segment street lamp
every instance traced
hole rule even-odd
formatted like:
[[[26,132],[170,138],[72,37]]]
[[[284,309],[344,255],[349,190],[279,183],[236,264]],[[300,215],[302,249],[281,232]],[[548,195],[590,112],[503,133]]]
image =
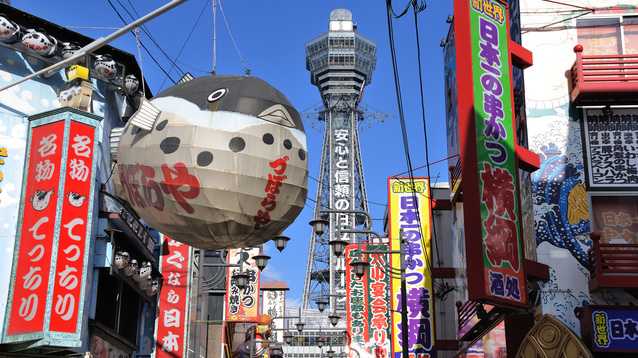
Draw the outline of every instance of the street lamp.
[[[315,302],[320,313],[324,311],[326,307],[329,302],[322,298],[318,299]]]
[[[329,245],[332,247],[333,253],[336,257],[341,257],[343,253],[348,242],[344,240],[338,239],[329,242]]]
[[[303,330],[305,324],[302,322],[300,321],[296,323],[296,328],[299,333],[301,333]]]
[[[327,351],[326,352],[328,358],[333,358],[335,357],[335,353],[337,353],[333,350],[331,349]]]
[[[355,274],[358,278],[362,278],[368,269],[370,265],[369,262],[365,261],[353,260],[350,264],[350,265],[354,270]]]
[[[263,271],[267,265],[267,264],[271,257],[267,255],[261,254],[253,256],[253,259],[255,260],[256,266],[260,269],[258,270]]]
[[[322,348],[324,344],[324,340],[323,337],[319,337],[316,339],[316,343],[317,347]]]
[[[313,227],[314,231],[317,236],[321,236],[325,231],[326,227],[330,224],[328,220],[318,218],[309,222],[309,224]]]
[[[282,252],[285,248],[290,238],[286,236],[275,236],[273,239],[273,240],[278,251]]]
[[[287,345],[291,345],[293,338],[293,337],[292,333],[288,332],[287,331],[284,335],[284,340]]]
[[[248,283],[250,277],[248,273],[241,271],[243,272],[235,273],[232,277],[234,280],[236,285],[240,290],[244,290],[247,287]]]
[[[340,316],[337,315],[336,312],[333,312],[332,314],[328,316],[329,319],[332,326],[335,327],[338,323],[340,319]]]

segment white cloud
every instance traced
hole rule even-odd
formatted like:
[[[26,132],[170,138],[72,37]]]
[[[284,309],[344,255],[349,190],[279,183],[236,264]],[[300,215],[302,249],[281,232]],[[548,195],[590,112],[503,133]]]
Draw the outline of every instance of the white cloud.
[[[7,181],[3,181],[0,186],[2,190],[0,193],[0,208],[3,208],[16,205],[19,201],[19,193],[16,189],[16,187],[14,183]]]

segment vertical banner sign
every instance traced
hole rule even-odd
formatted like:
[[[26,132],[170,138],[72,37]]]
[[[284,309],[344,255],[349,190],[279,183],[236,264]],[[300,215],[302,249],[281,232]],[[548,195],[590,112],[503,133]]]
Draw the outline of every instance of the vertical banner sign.
[[[400,237],[401,230],[406,244],[403,249],[407,298],[408,328],[408,339],[409,355],[418,358],[424,358],[435,357],[433,346],[435,341],[434,328],[433,286],[431,274],[427,267],[431,267],[431,206],[428,179],[424,178],[414,178],[414,186],[409,178],[388,178],[389,201],[390,243],[392,251],[397,251],[401,250]],[[402,346],[401,301],[400,278],[392,278],[392,306],[394,310],[392,314],[392,347],[393,357],[398,358],[402,357]],[[400,256],[391,254],[391,267],[397,271],[400,269]]]
[[[476,272],[470,267],[468,271],[468,280],[472,280],[471,276],[480,274],[484,283],[484,296],[493,300],[518,304],[526,302],[525,278],[523,270],[522,241],[519,219],[519,201],[517,187],[517,164],[515,154],[515,139],[512,109],[512,99],[507,18],[507,10],[504,4],[491,0],[468,0],[470,4],[470,25],[471,41],[477,164],[480,202],[483,272]]]
[[[269,289],[267,290],[262,290],[263,293],[262,312],[268,315],[272,318],[278,317],[280,318],[272,320],[273,335],[276,342],[283,342],[284,338],[284,321],[283,317],[285,316],[285,298],[286,290],[282,289],[281,290]]]
[[[360,352],[365,351],[369,338],[369,315],[368,292],[368,274],[366,273],[359,279],[350,265],[353,261],[364,260],[362,251],[366,250],[366,244],[351,244],[346,246],[344,253],[345,260],[346,276],[346,299],[345,303],[346,307],[347,327],[349,338],[350,336],[351,347]]]
[[[256,322],[259,315],[259,285],[260,273],[253,259],[252,258],[260,253],[261,249],[258,247],[250,248],[230,249],[228,255],[229,264],[240,265],[243,267],[243,271],[249,275],[248,285],[242,290],[238,288],[233,279],[233,276],[240,272],[240,267],[229,267],[227,274],[227,292],[226,313],[225,320],[233,322]]]
[[[375,252],[387,252],[389,249],[388,245],[382,244],[368,244],[366,249],[370,252],[368,256],[370,267],[368,278],[369,331],[370,351],[374,357],[388,357],[391,350],[390,345],[390,276],[388,270],[390,266],[389,257],[387,253],[372,253]]]
[[[156,319],[156,333],[154,358],[178,358],[187,356],[185,347],[186,343],[188,307],[190,284],[192,247],[176,241],[162,234],[162,255],[160,259],[160,267],[163,278],[163,282],[159,296],[158,315]]]
[[[65,121],[59,121],[30,128],[25,180],[21,203],[22,219],[19,237],[16,238],[16,248],[17,256],[14,260],[14,278],[11,282],[11,289],[8,301],[10,313],[5,326],[5,336],[11,336],[38,333],[43,333],[48,290],[55,229],[57,203],[60,196],[60,187]]]
[[[79,327],[79,310],[83,303],[84,273],[88,258],[87,252],[90,242],[89,238],[91,227],[89,220],[89,207],[92,200],[91,189],[93,168],[95,128],[87,124],[72,121],[70,125],[70,131],[68,135],[67,156],[65,162],[66,170],[59,238],[53,288],[53,304],[51,312],[50,330],[56,332],[74,333]]]

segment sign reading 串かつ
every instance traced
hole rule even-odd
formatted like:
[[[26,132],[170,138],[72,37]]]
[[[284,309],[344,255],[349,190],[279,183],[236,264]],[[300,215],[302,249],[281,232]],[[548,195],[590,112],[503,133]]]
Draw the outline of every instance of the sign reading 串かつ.
[[[511,80],[508,44],[507,11],[503,3],[492,0],[468,0],[470,4],[470,23],[476,140],[476,147],[479,191],[482,247],[482,272],[468,271],[468,281],[475,275],[483,275],[481,280],[484,284],[482,297],[496,301],[522,304],[526,303],[526,294],[520,231],[519,208],[517,186],[517,164],[515,154],[515,134],[513,128]]]
[[[239,265],[243,267],[229,267],[227,274],[226,320],[236,322],[256,322],[259,315],[259,285],[260,273],[255,262],[252,258],[260,253],[261,249],[257,247],[250,248],[230,249],[228,252],[228,260],[230,265]],[[237,286],[233,278],[235,274],[242,272],[248,274],[248,283],[242,290]]]
[[[393,252],[401,249],[400,238],[401,232],[405,242],[403,249],[407,297],[408,329],[408,344],[410,356],[425,358],[435,356],[434,349],[434,315],[432,281],[430,269],[431,247],[431,209],[428,179],[424,178],[414,178],[414,182],[407,178],[388,178],[389,205],[390,245]],[[402,338],[400,282],[400,278],[393,278],[391,299],[393,312],[392,317],[392,356],[398,358],[402,357]],[[401,267],[399,255],[391,255],[391,268],[398,271]]]

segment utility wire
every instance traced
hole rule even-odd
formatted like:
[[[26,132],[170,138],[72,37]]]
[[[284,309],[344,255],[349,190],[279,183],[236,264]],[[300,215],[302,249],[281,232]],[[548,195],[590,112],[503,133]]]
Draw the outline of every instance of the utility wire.
[[[144,43],[140,41],[140,44],[142,47],[152,60],[163,73],[174,83],[176,83],[176,79],[175,81],[170,75],[159,62],[152,54],[144,44]],[[110,0],[107,0],[107,2],[118,17],[125,25],[128,24],[128,23]],[[135,34],[131,31],[132,36],[135,37]]]
[[[220,0],[219,3],[219,7],[224,23],[229,35],[229,37],[239,58],[245,73],[250,75],[250,69],[240,51],[236,41],[234,37],[229,24],[225,15],[222,3],[222,1]]]
[[[422,69],[421,52],[419,32],[418,15],[419,9],[415,0],[413,6],[414,23],[416,38],[415,37],[416,44],[419,79],[420,100],[423,131],[425,150],[426,169],[428,180],[428,191],[432,197],[432,194],[430,165],[429,152],[429,146],[427,128],[425,110],[423,82]],[[441,267],[441,258],[437,238],[436,225],[434,220],[432,220],[432,238],[437,256],[437,266]]]
[[[198,16],[189,33],[183,42],[176,57],[175,56],[174,62],[179,62],[179,58],[180,58],[185,48],[194,32],[198,25],[209,3],[208,1],[204,1],[204,5],[201,10]],[[160,92],[164,87],[167,77],[165,76],[160,86]],[[169,68],[169,73],[176,67],[172,65],[170,69]]]

